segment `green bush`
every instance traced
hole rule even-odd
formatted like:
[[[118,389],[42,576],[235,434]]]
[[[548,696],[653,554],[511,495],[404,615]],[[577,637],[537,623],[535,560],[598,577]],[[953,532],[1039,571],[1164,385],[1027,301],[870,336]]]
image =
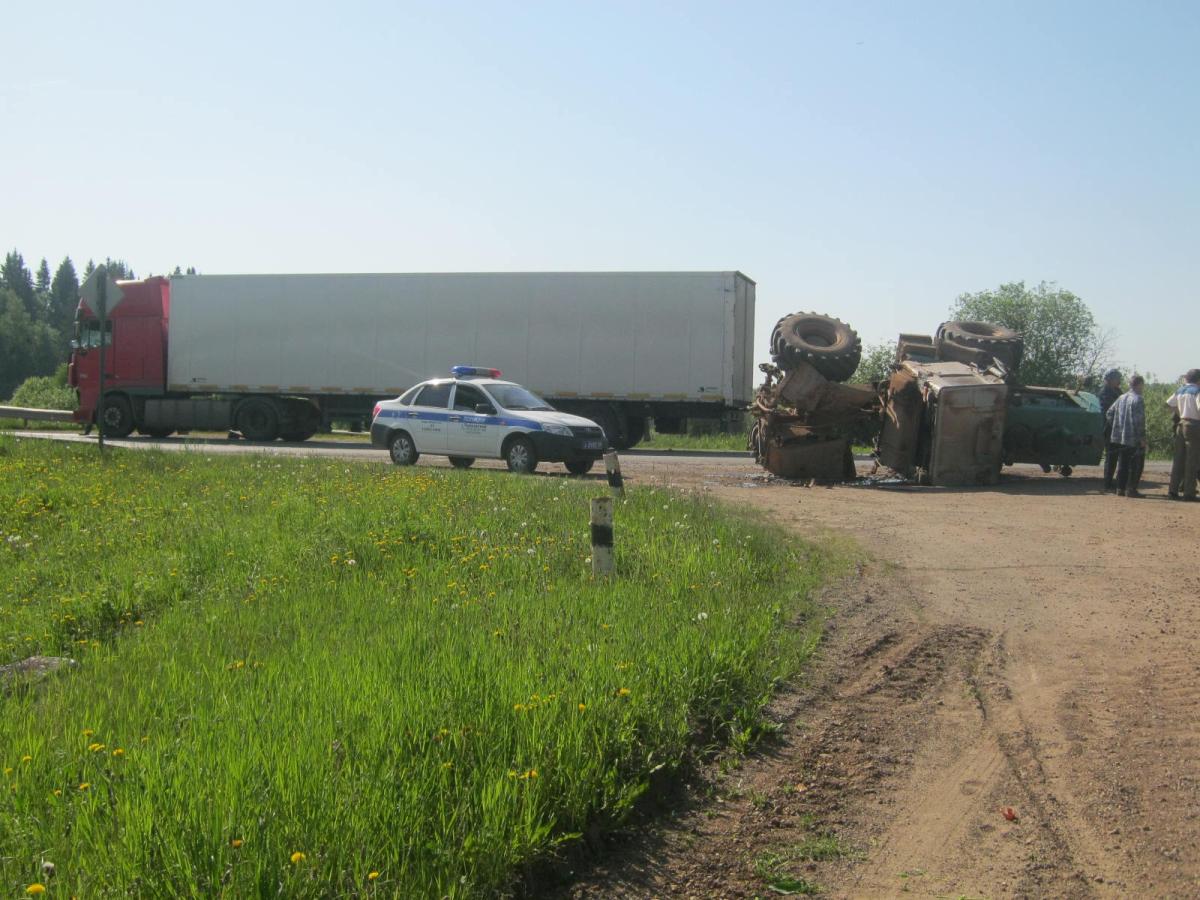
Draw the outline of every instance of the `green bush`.
[[[1152,457],[1170,457],[1172,453],[1173,427],[1171,410],[1166,405],[1167,400],[1177,390],[1178,384],[1150,383],[1146,385],[1144,394],[1148,447],[1148,454]]]
[[[12,396],[9,405],[27,408],[42,409],[73,410],[76,405],[75,391],[66,384],[67,365],[63,363],[53,375],[29,377],[17,387]]]

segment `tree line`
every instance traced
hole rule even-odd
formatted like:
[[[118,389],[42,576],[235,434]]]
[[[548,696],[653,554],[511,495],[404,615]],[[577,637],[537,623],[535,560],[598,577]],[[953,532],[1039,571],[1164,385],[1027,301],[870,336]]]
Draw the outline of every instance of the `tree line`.
[[[80,283],[95,271],[97,265],[91,258],[86,262],[81,279],[69,255],[61,261],[52,275],[47,258],[42,258],[35,271],[31,270],[22,254],[14,249],[6,254],[0,272],[0,400],[8,399],[27,378],[53,375],[66,363],[74,330],[74,317],[78,305]],[[123,259],[105,258],[104,264],[115,279],[132,279],[136,277],[133,268]],[[177,266],[172,275],[197,274],[194,266],[184,270]]]

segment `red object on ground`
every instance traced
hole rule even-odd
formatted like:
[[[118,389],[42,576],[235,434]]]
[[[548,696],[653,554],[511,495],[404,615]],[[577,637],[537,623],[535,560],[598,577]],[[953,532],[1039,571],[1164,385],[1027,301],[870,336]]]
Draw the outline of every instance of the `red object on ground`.
[[[1002,814],[1007,821],[1015,821],[1018,817],[1016,811],[1011,807],[1003,807],[1001,810]]]

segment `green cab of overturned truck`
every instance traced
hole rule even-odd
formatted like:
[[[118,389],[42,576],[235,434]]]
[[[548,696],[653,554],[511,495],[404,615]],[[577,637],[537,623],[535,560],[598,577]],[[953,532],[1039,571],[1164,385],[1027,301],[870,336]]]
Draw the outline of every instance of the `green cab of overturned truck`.
[[[1010,389],[1004,438],[1004,462],[1009,465],[1016,463],[1031,463],[1039,465],[1046,471],[1057,469],[1062,475],[1069,475],[1074,466],[1099,464],[1104,447],[1104,421],[1098,398],[1089,392],[1047,387],[1019,386]]]

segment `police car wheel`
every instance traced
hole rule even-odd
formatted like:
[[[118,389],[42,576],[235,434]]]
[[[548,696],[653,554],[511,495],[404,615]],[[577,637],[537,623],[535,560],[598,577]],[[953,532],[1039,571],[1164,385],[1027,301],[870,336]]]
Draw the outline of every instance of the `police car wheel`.
[[[513,472],[521,474],[529,474],[535,471],[538,461],[535,449],[531,441],[524,437],[516,437],[511,440],[505,452],[505,458],[508,469]]]
[[[407,433],[399,432],[392,437],[389,443],[389,451],[391,459],[394,464],[403,466],[416,464],[419,456],[411,437]]]
[[[572,460],[565,462],[565,466],[570,474],[577,475],[582,475],[587,474],[593,467],[595,461],[587,458],[582,460]]]
[[[470,457],[452,456],[448,458],[452,466],[459,469],[466,469],[471,467],[474,463],[475,459]]]

